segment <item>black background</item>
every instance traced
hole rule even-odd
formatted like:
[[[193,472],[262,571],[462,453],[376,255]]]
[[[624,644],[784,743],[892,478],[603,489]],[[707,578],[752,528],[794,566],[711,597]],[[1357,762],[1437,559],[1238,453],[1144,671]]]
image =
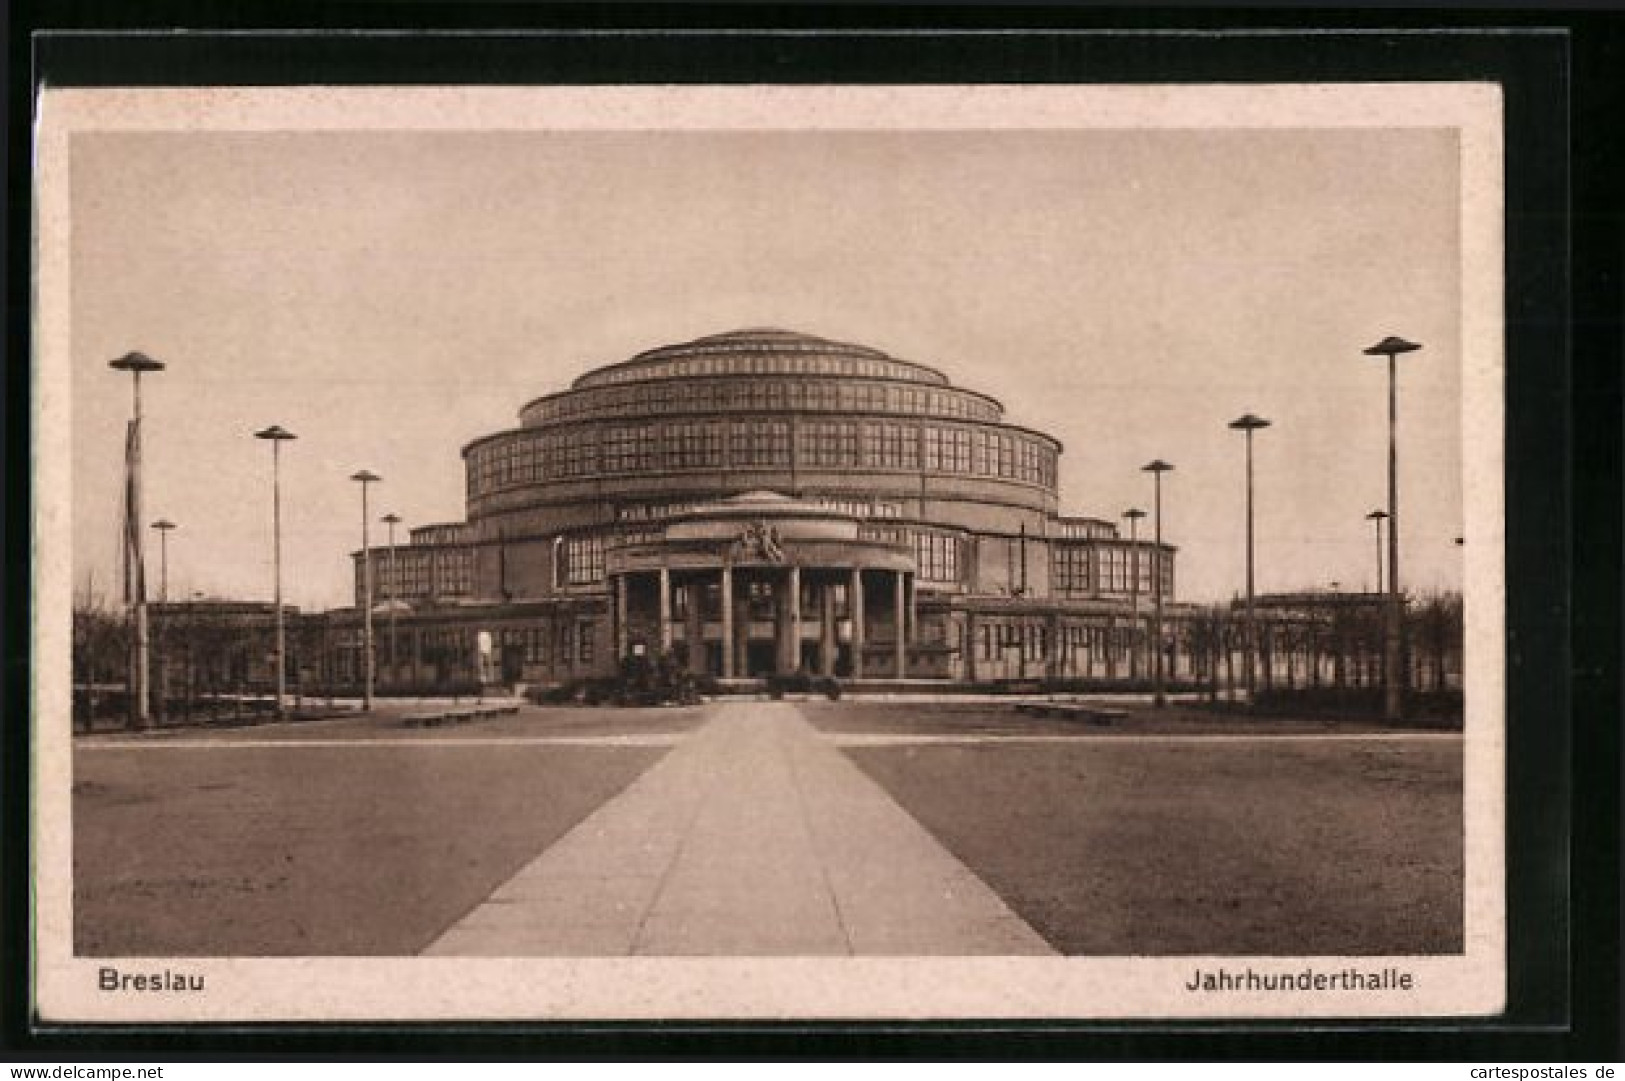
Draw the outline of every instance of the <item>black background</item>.
[[[3,512],[7,573],[0,589],[6,685],[0,771],[0,875],[5,883],[0,1000],[4,1058],[181,1060],[192,1056],[676,1058],[963,1058],[1620,1060],[1620,573],[1622,252],[1620,155],[1625,132],[1625,20],[1615,11],[1267,8],[695,6],[241,2],[117,4],[22,2],[11,10],[7,81],[7,315]],[[28,1012],[28,737],[29,507],[30,493],[28,383],[30,111],[37,86],[670,82],[1265,82],[1489,79],[1504,86],[1507,123],[1507,438],[1509,1011],[1503,1019],[1380,1023],[1141,1025],[515,1025],[35,1029]],[[242,33],[166,34],[174,27]]]

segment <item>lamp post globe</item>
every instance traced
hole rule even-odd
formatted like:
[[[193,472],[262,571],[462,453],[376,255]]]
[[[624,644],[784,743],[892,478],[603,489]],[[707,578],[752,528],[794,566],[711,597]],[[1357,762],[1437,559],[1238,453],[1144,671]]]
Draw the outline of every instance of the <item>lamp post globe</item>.
[[[133,351],[109,362],[110,369],[132,375],[132,417],[127,434],[125,458],[126,498],[124,530],[125,590],[132,633],[127,675],[130,695],[130,725],[143,730],[151,725],[148,623],[144,574],[144,536],[142,528],[142,418],[141,375],[164,370],[165,364],[139,352]]]
[[[1228,423],[1228,428],[1243,432],[1245,437],[1246,532],[1245,561],[1246,588],[1245,683],[1250,709],[1255,703],[1259,635],[1256,618],[1255,593],[1254,483],[1253,478],[1253,436],[1255,432],[1269,427],[1271,422],[1252,413],[1247,413]]]
[[[389,565],[388,588],[386,593],[389,609],[390,681],[399,679],[400,657],[398,648],[397,619],[397,605],[399,584],[395,537],[395,526],[401,523],[402,517],[392,512],[381,517],[388,529]]]
[[[1399,530],[1397,450],[1397,388],[1396,357],[1420,350],[1420,345],[1395,336],[1390,336],[1363,350],[1363,355],[1386,358],[1388,373],[1388,453],[1387,457],[1388,491],[1388,573],[1384,641],[1385,676],[1384,683],[1384,717],[1390,721],[1399,721],[1403,712],[1402,693],[1404,678],[1401,661],[1402,596],[1399,583]]]
[[[273,425],[254,433],[255,437],[270,443],[273,457],[273,563],[274,595],[276,715],[280,718],[286,716],[286,670],[287,666],[285,616],[282,599],[281,574],[280,457],[280,447],[282,443],[294,440],[297,436],[278,425]]]
[[[170,614],[167,610],[168,591],[167,535],[178,526],[164,517],[151,523],[151,528],[158,532],[160,541],[160,589],[159,604],[164,610],[164,620],[158,626],[153,649],[157,656],[156,664],[158,675],[156,682],[160,724],[168,713],[168,643],[165,632]]]
[[[1379,509],[1374,509],[1365,516],[1366,520],[1371,521],[1374,527],[1376,549],[1376,593],[1380,594],[1384,592],[1383,550],[1383,522],[1389,517],[1386,511]]]
[[[363,708],[370,711],[373,706],[375,675],[375,663],[372,616],[373,598],[373,576],[370,552],[369,531],[368,489],[371,484],[381,481],[381,477],[363,468],[349,477],[361,485],[363,607],[363,665],[364,669]]]
[[[1130,679],[1138,679],[1141,631],[1139,624],[1138,599],[1139,566],[1140,562],[1137,533],[1138,522],[1148,516],[1146,512],[1138,508],[1129,508],[1123,512],[1122,517],[1128,520],[1130,528],[1129,573],[1131,600]]]
[[[1154,602],[1153,651],[1153,702],[1155,707],[1162,708],[1166,703],[1164,684],[1164,653],[1162,637],[1163,621],[1162,554],[1162,475],[1175,467],[1162,459],[1156,459],[1141,467],[1142,471],[1151,473],[1154,481],[1154,525],[1155,541],[1152,562],[1152,577]]]
[[[177,524],[163,517],[151,523],[151,528],[159,532],[161,559],[160,594],[160,604],[167,602],[167,537],[170,531],[178,528]]]

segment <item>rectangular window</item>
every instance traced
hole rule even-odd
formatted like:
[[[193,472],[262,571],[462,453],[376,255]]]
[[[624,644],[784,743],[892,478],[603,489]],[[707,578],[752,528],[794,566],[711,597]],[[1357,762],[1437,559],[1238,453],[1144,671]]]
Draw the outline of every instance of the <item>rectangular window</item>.
[[[1089,549],[1081,546],[1057,545],[1053,548],[1052,562],[1055,590],[1060,593],[1085,593],[1089,591],[1088,568]]]
[[[899,424],[884,422],[869,422],[862,427],[863,447],[862,461],[866,467],[897,468],[903,466],[902,429]]]
[[[651,468],[654,451],[654,430],[650,424],[609,426],[603,429],[600,441],[603,471],[610,473],[645,472]]]
[[[579,662],[583,665],[590,665],[594,658],[595,634],[595,626],[592,622],[584,622],[579,623],[577,635]]]
[[[858,429],[856,423],[848,421],[812,421],[800,427],[800,461],[803,466],[816,467],[854,467],[859,464],[858,447]]]
[[[1016,474],[1015,441],[1013,437],[1007,434],[1000,434],[997,440],[998,459],[997,473],[1000,477],[1013,478]]]
[[[583,584],[601,581],[604,576],[604,545],[602,536],[595,534],[568,538],[562,547],[565,566],[565,580],[571,584]]]
[[[564,432],[560,437],[559,456],[557,463],[558,475],[569,477],[589,475],[599,472],[599,450],[596,433],[589,429]]]
[[[1112,570],[1113,588],[1119,592],[1127,592],[1131,590],[1132,579],[1130,575],[1129,552],[1126,548],[1113,548],[1113,566]]]
[[[523,631],[524,659],[526,664],[545,664],[548,656],[548,632],[546,626],[528,628]]]
[[[923,581],[952,583],[959,581],[959,540],[955,536],[922,531],[915,535],[916,562],[919,579]]]
[[[716,424],[687,422],[670,424],[663,426],[659,467],[663,469],[712,468],[721,466],[721,430]]]
[[[729,439],[730,462],[735,466],[788,467],[790,458],[789,449],[789,425],[784,422],[751,421],[737,422],[730,426]]]
[[[463,595],[471,592],[471,568],[472,552],[466,549],[438,549],[433,553],[434,569],[438,592],[444,595]]]
[[[976,474],[988,474],[996,471],[997,454],[994,433],[980,430],[972,432],[972,451],[970,471]]]

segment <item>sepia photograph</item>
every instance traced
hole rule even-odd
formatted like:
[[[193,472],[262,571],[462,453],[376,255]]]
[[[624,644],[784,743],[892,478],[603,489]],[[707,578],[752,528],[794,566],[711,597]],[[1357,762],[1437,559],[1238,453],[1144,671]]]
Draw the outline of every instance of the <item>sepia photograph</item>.
[[[84,89],[42,94],[36,180],[35,926],[40,1016],[59,1021],[843,1018],[1414,1017],[1492,1015],[1505,1004],[1501,107],[1493,85]]]

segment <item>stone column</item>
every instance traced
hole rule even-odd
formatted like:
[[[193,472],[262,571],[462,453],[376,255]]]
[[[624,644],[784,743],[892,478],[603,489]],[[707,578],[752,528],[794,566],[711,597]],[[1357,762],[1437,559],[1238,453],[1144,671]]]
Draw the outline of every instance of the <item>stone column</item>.
[[[1284,629],[1284,649],[1285,685],[1289,690],[1296,689],[1297,676],[1296,665],[1297,656],[1299,649],[1299,635],[1295,633],[1297,628],[1289,624]]]
[[[801,609],[800,598],[801,588],[800,567],[792,566],[788,569],[786,618],[788,640],[786,653],[787,663],[786,672],[795,672],[800,668],[801,654]]]
[[[671,624],[671,589],[670,572],[665,566],[658,569],[658,647],[662,655],[670,650],[672,641]]]
[[[735,673],[743,678],[751,675],[749,647],[753,610],[748,589],[744,618],[736,618],[734,628],[735,640],[732,645],[735,655]]]
[[[900,679],[906,677],[906,658],[907,654],[906,623],[905,575],[903,571],[895,571],[894,576],[893,601],[894,613],[894,666],[895,676]]]
[[[628,652],[628,584],[626,574],[614,575],[613,582],[615,609],[614,613],[615,623],[615,656],[617,667]]]
[[[820,671],[823,676],[830,677],[834,676],[837,645],[835,595],[831,582],[825,581],[819,586],[820,608]]]
[[[851,672],[854,679],[863,677],[864,615],[864,599],[861,572],[861,568],[853,568],[850,573],[849,586],[849,610],[851,625],[850,647],[852,656]]]
[[[1115,681],[1116,675],[1116,644],[1115,637],[1116,621],[1115,616],[1108,615],[1106,620],[1105,637],[1105,651],[1106,679]]]
[[[974,683],[977,678],[977,627],[974,613],[966,612],[964,624],[965,633],[962,656],[965,677],[968,682]]]
[[[724,566],[721,571],[721,630],[722,678],[727,679],[734,677],[734,660],[735,646],[733,630],[734,617],[733,606],[733,590],[734,586],[732,567]]]
[[[690,672],[697,676],[705,674],[707,669],[703,636],[703,622],[702,609],[704,594],[703,584],[699,582],[690,582],[686,587],[687,609],[685,615],[685,639],[688,651],[688,664]]]
[[[1060,678],[1063,674],[1061,633],[1062,627],[1059,614],[1052,614],[1048,621],[1046,636],[1046,663],[1047,673],[1050,678]]]
[[[911,644],[917,644],[919,640],[919,633],[917,587],[917,574],[907,574],[906,579],[907,603],[907,617],[908,639]]]

